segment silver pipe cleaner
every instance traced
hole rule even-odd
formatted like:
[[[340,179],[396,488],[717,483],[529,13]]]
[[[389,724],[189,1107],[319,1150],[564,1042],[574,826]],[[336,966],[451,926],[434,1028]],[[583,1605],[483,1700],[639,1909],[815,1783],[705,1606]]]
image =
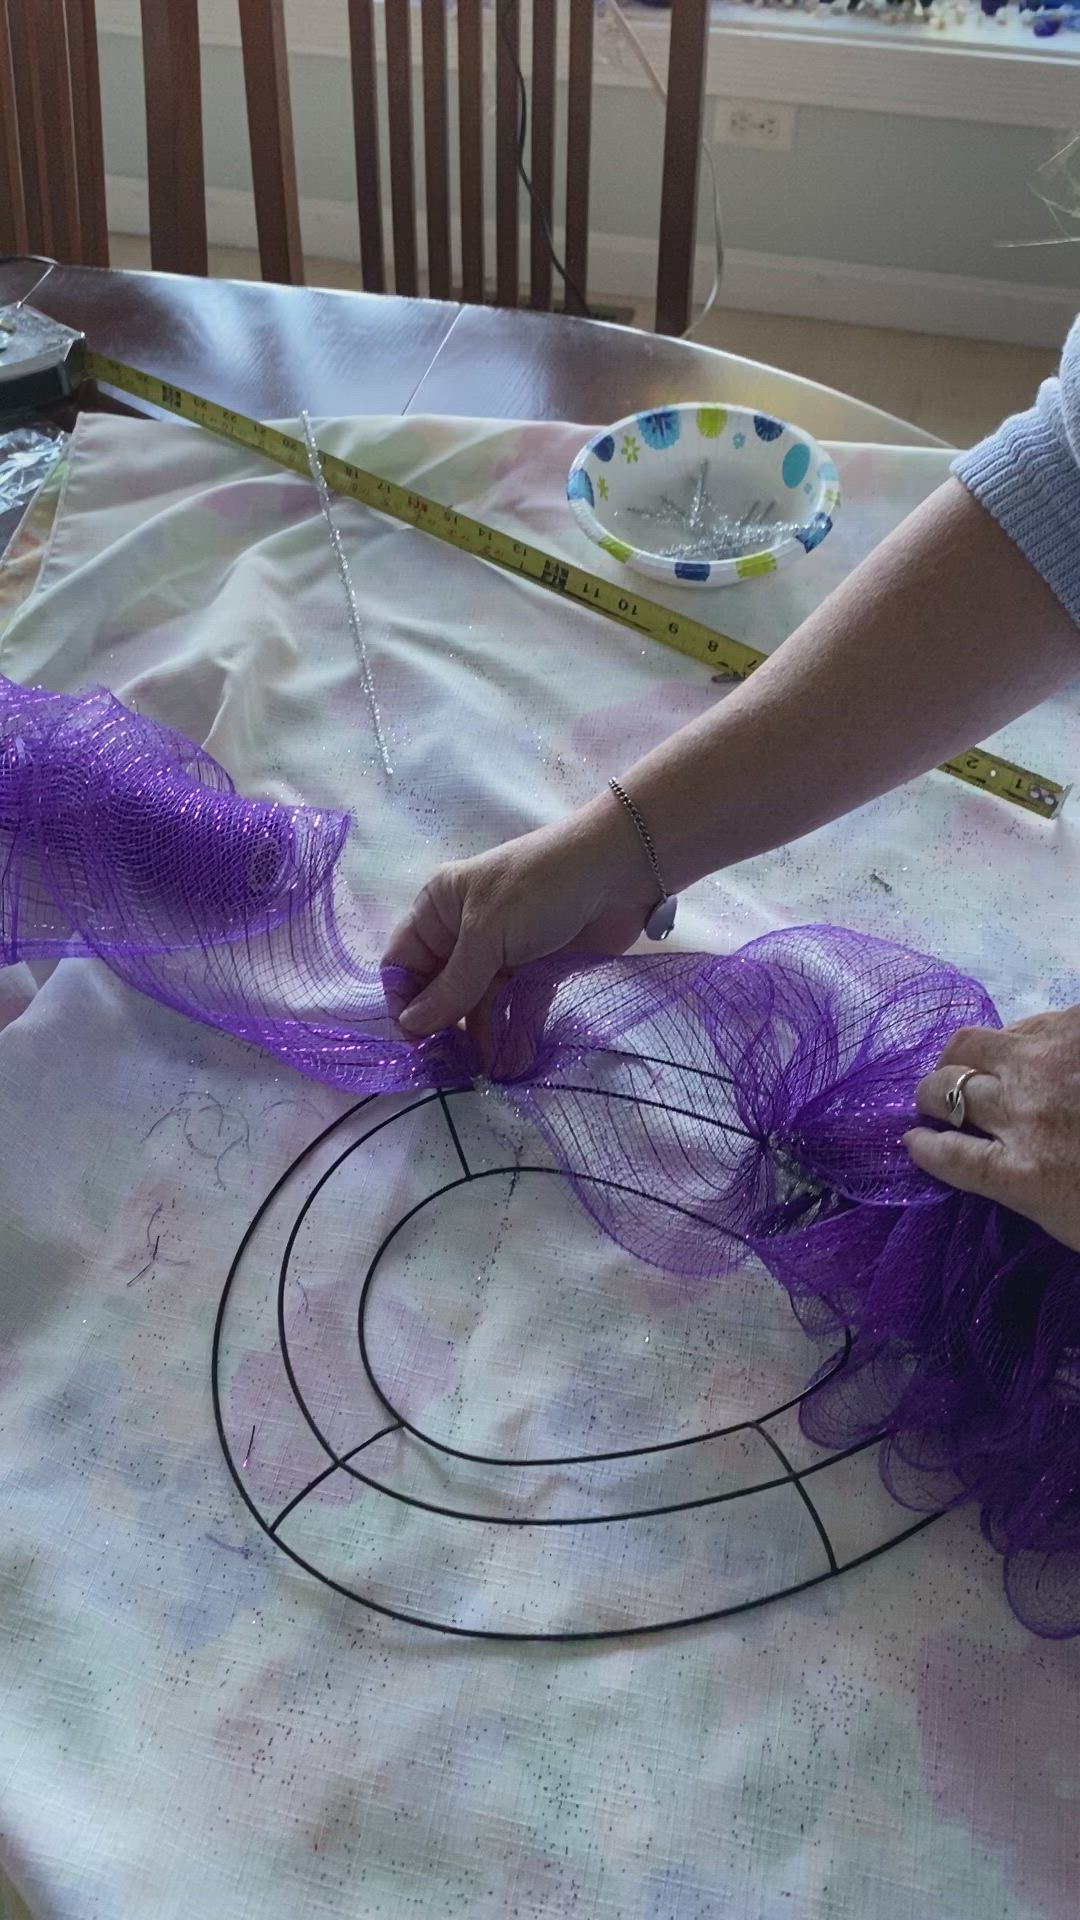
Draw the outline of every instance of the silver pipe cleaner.
[[[388,778],[393,772],[382,727],[380,711],[349,563],[333,512],[330,492],[309,413],[305,409],[301,415],[311,475],[317,489],[321,511],[346,597],[350,628],[370,712],[373,730],[382,766]]]

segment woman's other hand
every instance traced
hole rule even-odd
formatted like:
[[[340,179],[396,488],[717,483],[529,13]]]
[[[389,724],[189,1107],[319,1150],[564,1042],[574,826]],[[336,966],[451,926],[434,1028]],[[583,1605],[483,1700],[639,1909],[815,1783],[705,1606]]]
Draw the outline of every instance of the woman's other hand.
[[[917,1091],[918,1111],[937,1120],[948,1120],[947,1096],[965,1069],[975,1070],[962,1087],[966,1119],[978,1132],[916,1130],[905,1136],[908,1149],[917,1166],[952,1186],[1000,1203],[1036,1222],[1055,1239],[1080,1252],[1080,1006],[1062,1012],[1037,1015],[1000,1031],[976,1028],[959,1031],[945,1048],[937,1069],[924,1078]]]

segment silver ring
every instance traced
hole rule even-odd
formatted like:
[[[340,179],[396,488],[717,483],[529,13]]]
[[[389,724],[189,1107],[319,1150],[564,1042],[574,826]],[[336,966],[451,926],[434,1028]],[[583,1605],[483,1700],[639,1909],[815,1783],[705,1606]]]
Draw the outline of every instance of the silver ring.
[[[966,1123],[966,1113],[964,1089],[968,1081],[980,1071],[974,1068],[964,1068],[960,1072],[953,1086],[946,1092],[945,1101],[947,1117],[951,1125],[958,1130],[963,1129]]]

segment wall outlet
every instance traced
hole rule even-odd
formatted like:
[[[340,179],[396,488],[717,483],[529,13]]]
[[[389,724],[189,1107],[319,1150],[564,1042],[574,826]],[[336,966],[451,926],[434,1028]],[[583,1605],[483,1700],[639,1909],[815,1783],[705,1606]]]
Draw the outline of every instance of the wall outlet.
[[[791,150],[794,142],[796,123],[796,108],[793,104],[737,99],[721,99],[716,102],[714,136],[717,143],[781,152]]]

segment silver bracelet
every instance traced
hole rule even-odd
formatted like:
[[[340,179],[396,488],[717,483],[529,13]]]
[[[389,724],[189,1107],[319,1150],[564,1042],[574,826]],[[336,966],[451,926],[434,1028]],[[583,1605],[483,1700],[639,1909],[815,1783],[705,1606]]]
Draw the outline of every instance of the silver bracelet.
[[[670,895],[665,887],[651,833],[639,809],[617,780],[610,778],[608,783],[611,790],[629,815],[648,858],[660,897],[645,922],[644,933],[650,940],[661,941],[667,938],[674,925],[678,901],[677,896]]]

